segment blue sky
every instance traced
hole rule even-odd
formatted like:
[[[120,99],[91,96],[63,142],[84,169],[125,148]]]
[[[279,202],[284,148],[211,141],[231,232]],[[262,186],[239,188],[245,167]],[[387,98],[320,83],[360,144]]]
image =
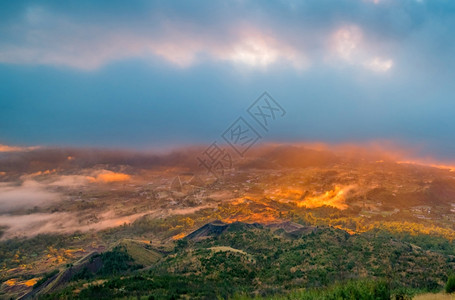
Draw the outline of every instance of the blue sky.
[[[212,142],[264,91],[268,91],[287,111],[286,116],[275,123],[265,137],[265,141],[275,142],[318,141],[333,143],[349,143],[387,140],[418,148],[423,154],[448,159],[455,159],[455,33],[455,2],[447,0],[364,0],[312,1],[168,1],[74,1],[9,1],[0,3],[0,144],[100,147],[149,148]]]

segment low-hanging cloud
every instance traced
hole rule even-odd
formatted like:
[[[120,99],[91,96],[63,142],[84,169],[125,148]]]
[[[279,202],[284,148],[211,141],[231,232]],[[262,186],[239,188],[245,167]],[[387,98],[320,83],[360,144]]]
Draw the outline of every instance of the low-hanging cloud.
[[[147,215],[152,218],[174,215],[190,214],[202,209],[213,206],[207,205],[203,205],[198,207],[164,210],[151,210],[138,213],[121,216],[116,215],[114,211],[110,210],[100,212],[98,218],[95,222],[87,220],[85,216],[75,212],[36,213],[27,215],[16,215],[0,214],[0,226],[6,227],[1,235],[1,239],[7,239],[15,237],[31,237],[40,234],[69,234],[77,232],[98,231],[131,223],[140,218]]]
[[[35,207],[47,206],[59,200],[60,196],[58,193],[46,190],[46,186],[34,180],[27,180],[20,184],[2,183],[0,185],[0,214],[9,212],[20,209],[32,209]]]
[[[0,215],[17,211],[31,210],[37,208],[46,208],[62,200],[64,195],[55,188],[76,188],[90,184],[105,183],[128,181],[131,177],[127,174],[114,172],[105,170],[100,170],[90,171],[84,171],[89,175],[53,175],[52,172],[38,172],[22,175],[20,181],[4,182],[0,183]],[[36,177],[45,176],[45,178],[38,181]]]

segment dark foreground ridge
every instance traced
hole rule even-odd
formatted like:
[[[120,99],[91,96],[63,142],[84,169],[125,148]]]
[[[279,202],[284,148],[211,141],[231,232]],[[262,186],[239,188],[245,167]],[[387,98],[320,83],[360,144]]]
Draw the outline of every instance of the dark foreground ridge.
[[[126,238],[108,251],[88,256],[51,278],[27,296],[48,299],[64,298],[71,299],[95,298],[100,299],[125,299],[142,296],[152,299],[163,299],[188,297],[194,299],[232,298],[238,295],[253,296],[281,296],[293,299],[311,299],[322,297],[320,293],[333,293],[328,299],[339,299],[339,294],[355,292],[354,299],[389,299],[391,295],[403,295],[418,291],[438,291],[442,289],[450,273],[455,270],[455,245],[430,235],[415,236],[399,234],[377,229],[368,232],[353,234],[328,226],[310,226],[289,221],[267,224],[235,222],[225,223],[217,220],[204,225],[173,244],[173,248],[166,252],[161,251],[152,244]],[[309,291],[299,292],[293,296],[292,291]]]
[[[263,228],[263,225],[256,223],[252,223],[252,224],[240,222],[229,223],[225,223],[219,220],[217,220],[206,224],[186,236],[185,239],[190,240],[198,240],[202,239],[221,235],[225,231],[232,231],[249,229],[256,228]]]
[[[184,239],[191,240],[201,240],[206,238],[213,237],[221,235],[225,231],[231,232],[258,228],[259,229],[268,228],[274,230],[281,230],[291,235],[295,235],[296,236],[313,232],[317,231],[317,227],[311,226],[304,226],[300,224],[289,221],[284,222],[264,224],[256,223],[235,222],[231,223],[225,223],[220,220],[216,220],[206,224],[189,234]]]

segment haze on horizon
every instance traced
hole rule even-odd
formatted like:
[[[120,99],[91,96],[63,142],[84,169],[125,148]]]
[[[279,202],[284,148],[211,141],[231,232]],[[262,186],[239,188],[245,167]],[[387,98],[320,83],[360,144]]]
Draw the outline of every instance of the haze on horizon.
[[[381,0],[335,1],[239,1],[199,2],[195,5],[174,1],[133,1],[126,5],[119,1],[63,3],[56,1],[26,1],[2,3],[0,12],[0,143],[6,147],[21,146],[108,147],[141,149],[212,143],[238,116],[244,116],[249,105],[264,91],[268,91],[287,111],[286,116],[272,126],[269,132],[261,132],[265,141],[286,143],[320,141],[326,143],[363,143],[385,141],[416,149],[422,157],[430,156],[443,160],[454,160],[455,62],[455,36],[452,30],[455,25],[455,3],[441,0],[413,0],[403,1]]]

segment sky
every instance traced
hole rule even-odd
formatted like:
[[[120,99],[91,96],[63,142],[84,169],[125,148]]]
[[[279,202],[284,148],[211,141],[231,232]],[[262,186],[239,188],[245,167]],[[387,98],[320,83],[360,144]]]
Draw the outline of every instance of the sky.
[[[455,160],[455,1],[445,0],[217,1],[81,1],[3,1],[0,5],[0,144],[14,146],[114,147],[140,149],[206,143],[221,139],[221,135],[240,115],[254,127],[254,121],[248,118],[247,108],[266,90],[287,113],[272,124],[267,132],[257,129],[266,142],[319,141],[329,143],[367,143],[373,141],[395,142],[418,150],[423,155]]]

